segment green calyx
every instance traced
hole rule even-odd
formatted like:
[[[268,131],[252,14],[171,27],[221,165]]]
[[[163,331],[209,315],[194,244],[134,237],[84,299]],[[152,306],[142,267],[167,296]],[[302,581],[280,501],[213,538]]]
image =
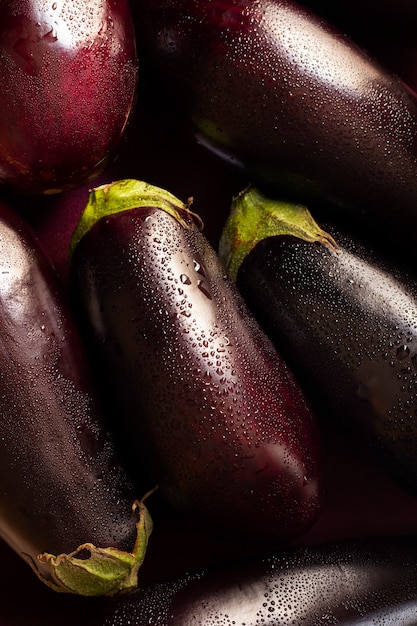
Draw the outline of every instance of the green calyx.
[[[124,179],[115,182],[99,186],[90,191],[87,204],[82,213],[71,239],[69,252],[70,258],[82,237],[102,218],[124,211],[142,207],[154,207],[165,211],[172,216],[185,228],[190,228],[192,224],[201,228],[201,218],[190,210],[192,197],[185,203],[166,190],[136,179]]]
[[[45,553],[38,555],[37,559],[42,570],[42,574],[35,563],[30,562],[32,568],[40,579],[49,587],[58,592],[75,594],[85,596],[114,596],[118,594],[131,592],[138,588],[138,572],[144,560],[147,549],[148,541],[152,531],[152,520],[144,502],[149,493],[141,500],[134,503],[133,507],[138,513],[138,521],[136,525],[136,541],[132,552],[125,552],[116,548],[99,548],[90,543],[81,544],[73,553],[56,555]]]
[[[219,245],[219,254],[224,266],[232,280],[236,281],[239,269],[244,259],[259,242],[269,237],[288,235],[294,236],[309,242],[319,242],[336,250],[337,245],[333,238],[317,224],[308,209],[304,206],[267,197],[254,187],[249,187],[233,199],[231,210],[222,232]]]

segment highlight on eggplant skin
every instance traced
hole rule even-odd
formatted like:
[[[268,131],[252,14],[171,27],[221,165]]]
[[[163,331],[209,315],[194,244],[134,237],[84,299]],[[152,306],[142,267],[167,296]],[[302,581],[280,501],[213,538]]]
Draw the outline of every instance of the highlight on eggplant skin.
[[[20,193],[39,194],[57,192],[87,183],[97,177],[116,155],[136,99],[138,71],[135,37],[129,0],[59,0],[55,2],[43,0],[1,0],[0,50],[0,184]]]
[[[388,72],[331,25],[296,2],[286,0],[136,0],[134,12],[142,70],[152,90],[176,108],[176,116],[184,120],[201,143],[245,168],[252,183],[266,190],[305,202],[318,201],[335,218],[352,216],[390,235],[395,227],[401,240],[404,226],[408,227],[410,255],[415,248],[417,180],[417,97],[397,77]]]
[[[223,249],[241,260],[237,268],[233,261],[236,284],[253,314],[295,373],[322,423],[328,423],[367,441],[380,456],[386,467],[406,487],[417,490],[417,413],[417,277],[412,271],[375,251],[355,235],[327,223],[321,225],[327,236],[327,241],[307,241],[297,233],[278,233],[275,225],[268,229],[264,224],[267,205],[278,219],[282,215],[285,204],[251,189],[236,199],[222,235]],[[253,219],[244,254],[238,252],[242,247],[232,222],[248,232],[248,209],[251,198],[255,198]]]
[[[72,254],[70,280],[77,308],[85,319],[86,329],[95,339],[97,357],[107,375],[109,392],[119,398],[116,428],[121,430],[130,472],[140,480],[148,473],[150,484],[158,484],[159,491],[175,510],[214,535],[246,537],[248,541],[285,541],[306,531],[318,518],[321,496],[321,466],[320,445],[316,421],[296,380],[246,308],[233,283],[228,280],[219,259],[196,223],[186,215],[186,205],[171,195],[161,208],[152,201],[168,193],[139,181],[124,180],[91,191],[86,223],[95,210],[101,217],[78,239]],[[166,204],[179,210],[181,220],[166,212]],[[130,208],[115,212],[128,196],[132,198]],[[102,207],[108,203],[109,211],[103,214]]]
[[[23,219],[1,202],[0,207],[0,536],[29,564],[40,579],[55,590],[86,595],[114,593],[123,588],[127,578],[129,588],[136,586],[134,577],[152,526],[144,502],[137,502],[133,484],[120,460],[96,386],[87,352],[69,305],[57,277],[33,233]]]
[[[281,551],[262,557],[257,557],[215,568],[188,573],[176,579],[168,580],[144,589],[130,596],[107,604],[94,626],[143,626],[148,623],[162,626],[301,626],[317,626],[321,624],[352,626],[415,626],[417,611],[417,557],[415,537],[401,538],[387,538],[373,540],[360,540]]]

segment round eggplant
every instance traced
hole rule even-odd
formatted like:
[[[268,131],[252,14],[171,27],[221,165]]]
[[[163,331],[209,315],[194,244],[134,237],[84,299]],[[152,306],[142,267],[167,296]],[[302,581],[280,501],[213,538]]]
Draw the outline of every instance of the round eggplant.
[[[232,282],[228,280],[219,260],[187,205],[166,191],[136,180],[124,180],[94,189],[72,241],[71,284],[76,303],[87,323],[87,330],[96,338],[97,354],[107,373],[109,391],[118,398],[119,411],[117,415],[132,476],[148,471],[150,484],[157,483],[160,491],[173,508],[218,536],[245,537],[249,540],[286,540],[308,530],[318,515],[320,499],[320,457],[316,423],[296,380],[248,311]]]
[[[134,31],[128,0],[1,0],[0,48],[0,183],[21,191],[32,193],[52,193],[90,181],[99,175],[115,154],[135,100],[138,71]]]
[[[144,557],[151,521],[144,503],[135,499],[133,484],[118,456],[79,332],[55,274],[32,232],[23,220],[1,203],[0,208],[0,536],[28,563],[43,581],[55,590],[88,595],[110,594],[136,587],[138,570]]]

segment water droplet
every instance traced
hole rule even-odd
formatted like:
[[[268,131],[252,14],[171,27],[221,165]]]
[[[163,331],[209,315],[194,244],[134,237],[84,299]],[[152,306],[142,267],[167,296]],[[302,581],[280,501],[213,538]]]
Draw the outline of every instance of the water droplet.
[[[187,284],[187,285],[191,284],[191,281],[189,277],[185,274],[181,274],[180,279],[181,283],[183,284]]]
[[[204,277],[206,276],[206,273],[203,267],[199,262],[194,259],[193,262],[195,271]]]
[[[201,292],[209,299],[210,299],[211,301],[212,297],[209,291],[204,285],[203,281],[199,280],[198,283],[198,287]]]
[[[399,360],[403,360],[404,359],[409,355],[410,351],[409,347],[405,345],[401,345],[398,349],[397,347],[396,355]]]

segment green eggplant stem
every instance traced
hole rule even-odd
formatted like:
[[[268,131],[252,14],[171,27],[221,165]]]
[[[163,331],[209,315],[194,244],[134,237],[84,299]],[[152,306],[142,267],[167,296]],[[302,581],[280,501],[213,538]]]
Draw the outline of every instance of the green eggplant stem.
[[[126,552],[113,547],[100,548],[90,543],[83,544],[71,553],[55,555],[47,553],[39,554],[37,559],[41,568],[34,563],[30,557],[26,557],[33,570],[42,581],[56,592],[77,594],[83,596],[113,596],[134,591],[138,586],[138,574],[146,554],[149,538],[152,532],[152,520],[144,501],[154,490],[145,495],[141,500],[133,502],[133,510],[138,511],[138,520],[136,526],[136,540],[132,552]]]
[[[168,191],[143,181],[132,179],[124,179],[99,186],[90,191],[87,204],[82,213],[71,239],[69,253],[70,260],[79,241],[100,219],[123,211],[143,207],[155,207],[165,211],[176,219],[183,227],[188,229],[197,227],[202,230],[203,226],[201,218],[190,210],[193,201],[190,197],[185,203]]]
[[[268,237],[288,235],[297,237],[310,242],[318,242],[337,250],[337,244],[331,235],[323,230],[316,222],[307,208],[303,205],[282,201],[278,199],[268,197],[254,187],[248,187],[233,199],[231,210],[222,232],[219,244],[219,254],[223,264],[232,280],[236,281],[239,268],[245,258],[258,243]]]

